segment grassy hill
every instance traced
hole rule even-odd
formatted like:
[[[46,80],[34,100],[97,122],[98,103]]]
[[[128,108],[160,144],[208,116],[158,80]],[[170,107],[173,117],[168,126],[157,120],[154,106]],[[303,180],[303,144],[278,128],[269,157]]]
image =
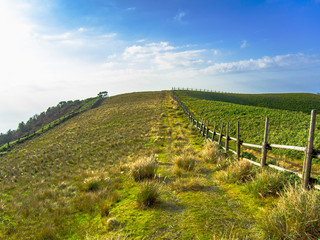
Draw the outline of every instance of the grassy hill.
[[[268,195],[249,194],[246,186],[242,184],[247,177],[225,183],[221,180],[229,170],[223,172],[233,162],[229,156],[220,153],[214,145],[208,145],[189,124],[182,112],[170,97],[170,92],[146,92],[120,95],[109,98],[98,107],[82,113],[68,120],[32,139],[16,146],[5,155],[0,156],[0,239],[7,239],[237,239],[265,239],[267,232],[261,224],[265,222],[265,210],[269,210],[277,200],[277,193],[267,189]],[[156,174],[145,180],[136,177],[136,173],[144,169],[143,164],[151,163]],[[246,165],[246,173],[253,177],[258,170]],[[155,196],[144,201],[146,196]]]
[[[192,97],[205,100],[214,101],[218,101],[238,104],[245,105],[275,109],[287,110],[294,111],[298,111],[306,113],[310,113],[312,109],[316,109],[320,113],[320,95],[316,94],[306,93],[290,93],[268,94],[248,94],[226,93],[211,92],[189,91],[181,91],[180,94],[184,96]]]
[[[268,115],[269,119],[268,143],[296,146],[307,146],[308,133],[310,122],[310,113],[304,113],[304,112],[253,106],[249,106],[221,101],[203,100],[204,97],[212,93],[200,92],[195,92],[195,97],[190,97],[193,93],[189,91],[177,91],[178,94],[182,101],[196,114],[209,120],[212,130],[215,121],[216,122],[219,130],[223,122],[225,126],[228,121],[230,125],[230,135],[235,138],[236,134],[236,124],[238,120],[240,123],[240,137],[244,142],[262,145],[263,140],[265,119]],[[284,150],[275,150],[271,152],[277,155],[283,155],[303,159],[303,154],[295,151]],[[320,137],[317,131],[320,130],[320,126],[319,115],[317,118],[315,140],[315,148],[320,148]],[[300,160],[300,165],[303,163]]]

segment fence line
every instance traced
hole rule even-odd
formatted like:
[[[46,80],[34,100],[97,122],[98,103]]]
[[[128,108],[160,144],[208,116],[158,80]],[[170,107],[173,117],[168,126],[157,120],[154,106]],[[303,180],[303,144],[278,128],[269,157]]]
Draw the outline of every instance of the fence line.
[[[215,122],[213,132],[209,128],[209,121],[203,118],[202,118],[200,122],[200,117],[196,117],[189,109],[179,98],[175,92],[175,88],[172,89],[172,98],[177,101],[180,106],[184,112],[187,116],[192,125],[196,127],[205,138],[215,142],[214,138],[216,135],[219,136],[218,140],[218,144],[221,145],[222,139],[225,139],[225,147],[221,146],[226,151],[230,151],[237,155],[237,159],[240,159],[241,146],[242,146],[260,149],[262,150],[261,157],[261,162],[259,163],[253,161],[245,158],[242,158],[256,165],[261,167],[268,166],[278,170],[292,172],[298,175],[302,180],[302,187],[305,189],[309,188],[311,177],[310,178],[311,170],[312,158],[317,158],[320,151],[316,149],[313,149],[314,132],[315,128],[316,114],[316,110],[312,110],[311,117],[309,134],[308,145],[307,147],[294,146],[275,144],[269,144],[267,140],[268,132],[269,119],[267,116],[266,119],[264,133],[264,139],[262,145],[253,144],[244,142],[239,139],[239,133],[240,131],[239,122],[237,122],[237,137],[235,138],[229,136],[229,121],[226,125],[226,135],[223,134],[224,125],[222,122],[221,126],[220,133],[216,130],[216,124]],[[302,174],[271,164],[266,164],[267,152],[273,148],[286,149],[290,150],[301,151],[305,152],[305,156],[303,164],[303,170]],[[229,149],[229,141],[236,141],[236,151]],[[320,185],[315,185],[314,188],[320,189]],[[185,89],[189,91],[189,88]],[[208,136],[211,135],[211,138]]]

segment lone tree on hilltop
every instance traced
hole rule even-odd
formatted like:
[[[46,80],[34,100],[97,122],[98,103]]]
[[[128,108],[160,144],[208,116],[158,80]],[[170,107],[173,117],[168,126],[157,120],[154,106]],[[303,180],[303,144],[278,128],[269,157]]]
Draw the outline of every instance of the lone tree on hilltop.
[[[109,97],[108,96],[108,92],[107,91],[103,91],[98,93],[98,97],[103,98]]]

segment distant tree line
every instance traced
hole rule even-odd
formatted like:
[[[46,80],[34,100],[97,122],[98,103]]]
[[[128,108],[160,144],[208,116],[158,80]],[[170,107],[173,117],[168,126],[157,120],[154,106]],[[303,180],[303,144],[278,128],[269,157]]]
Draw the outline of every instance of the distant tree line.
[[[74,110],[81,105],[82,101],[78,100],[73,101],[63,101],[59,102],[56,106],[50,107],[44,112],[35,115],[29,118],[29,119],[26,123],[22,121],[18,125],[18,129],[14,130],[9,129],[6,134],[0,133],[0,146],[12,141],[18,140],[20,138],[27,135],[32,134],[51,122],[64,116]]]

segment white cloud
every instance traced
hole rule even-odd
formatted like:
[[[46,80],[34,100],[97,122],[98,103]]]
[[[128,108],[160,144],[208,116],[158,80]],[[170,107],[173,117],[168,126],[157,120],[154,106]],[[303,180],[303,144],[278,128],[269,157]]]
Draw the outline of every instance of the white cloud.
[[[243,40],[241,46],[241,48],[246,48],[247,44],[247,40]]]
[[[183,19],[187,14],[187,12],[185,11],[179,10],[177,14],[175,15],[174,20],[175,20],[181,23],[184,23]]]
[[[281,55],[273,57],[267,56],[259,59],[255,59],[245,60],[235,62],[217,63],[212,65],[204,69],[203,71],[210,74],[215,74],[234,73],[255,71],[262,70],[272,70],[289,69],[287,68],[293,69],[306,66],[309,66],[313,64],[320,64],[320,60],[314,56],[305,55],[300,53],[294,54]]]

